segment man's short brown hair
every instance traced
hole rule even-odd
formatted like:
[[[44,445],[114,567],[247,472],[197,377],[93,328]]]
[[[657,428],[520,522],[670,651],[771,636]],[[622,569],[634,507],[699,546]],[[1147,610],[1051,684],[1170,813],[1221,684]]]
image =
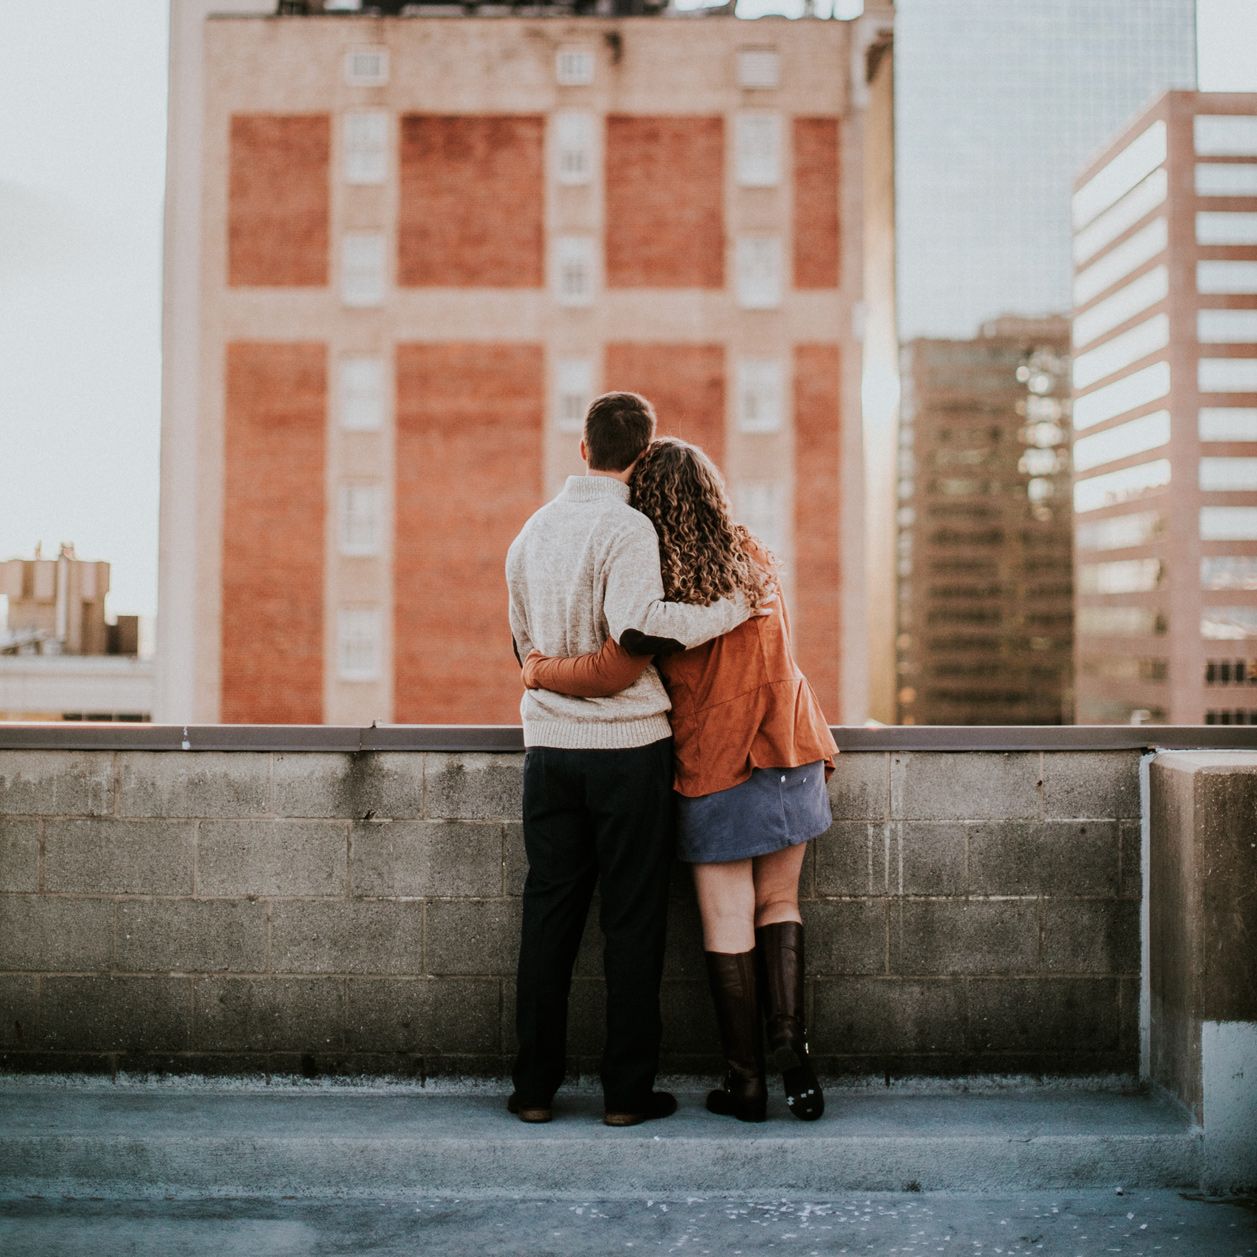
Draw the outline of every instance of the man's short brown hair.
[[[629,392],[609,392],[598,397],[589,405],[584,422],[584,437],[588,465],[591,470],[620,472],[629,467],[643,452],[654,436],[656,428],[656,415],[650,402],[640,395]]]

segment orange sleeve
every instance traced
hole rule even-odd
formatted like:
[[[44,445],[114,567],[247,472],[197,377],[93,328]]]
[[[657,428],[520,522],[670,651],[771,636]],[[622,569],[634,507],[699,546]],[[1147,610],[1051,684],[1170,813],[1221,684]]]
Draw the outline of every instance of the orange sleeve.
[[[649,656],[631,655],[609,636],[598,652],[569,657],[547,656],[536,650],[530,652],[524,663],[523,676],[525,686],[530,689],[545,689],[566,695],[582,697],[605,697],[620,692],[638,679],[650,663]]]

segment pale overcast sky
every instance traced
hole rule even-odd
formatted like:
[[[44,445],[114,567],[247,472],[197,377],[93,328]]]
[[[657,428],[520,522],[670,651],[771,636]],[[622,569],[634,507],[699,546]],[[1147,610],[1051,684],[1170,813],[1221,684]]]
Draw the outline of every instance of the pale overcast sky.
[[[152,615],[156,607],[157,513],[159,461],[161,253],[168,0],[56,0],[55,4],[0,0],[0,238],[0,558],[29,557],[38,541],[52,554],[61,540],[76,542],[80,556],[112,563],[111,612]],[[1257,0],[1199,0],[1200,85],[1207,90],[1257,90]],[[743,12],[799,12],[804,0],[743,0]],[[838,12],[848,13],[859,0],[839,0]],[[832,0],[817,0],[817,10],[827,12]]]

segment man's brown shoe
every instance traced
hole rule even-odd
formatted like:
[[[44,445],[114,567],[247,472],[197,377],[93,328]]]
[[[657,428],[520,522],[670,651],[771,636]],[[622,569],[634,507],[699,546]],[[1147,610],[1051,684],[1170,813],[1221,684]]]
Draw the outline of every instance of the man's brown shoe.
[[[553,1117],[553,1109],[547,1106],[529,1105],[523,1104],[514,1092],[507,1101],[507,1107],[509,1112],[519,1117],[522,1122],[534,1124],[550,1122]]]
[[[677,1109],[677,1102],[674,1096],[666,1092],[656,1091],[652,1093],[644,1111],[607,1110],[604,1114],[604,1124],[615,1127],[633,1126],[649,1120],[665,1118],[675,1113]]]

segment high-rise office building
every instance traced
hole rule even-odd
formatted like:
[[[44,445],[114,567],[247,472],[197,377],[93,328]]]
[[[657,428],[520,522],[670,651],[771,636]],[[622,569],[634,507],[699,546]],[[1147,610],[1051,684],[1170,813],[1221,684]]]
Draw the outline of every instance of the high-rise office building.
[[[1071,622],[1068,321],[1063,318],[1034,320],[1006,317],[984,326],[976,338],[962,340],[916,339],[904,347],[902,372],[899,553],[898,715],[903,724],[1059,724],[1070,718]]]
[[[1173,92],[1142,113],[1081,173],[1074,194],[1074,441],[1077,589],[1077,719],[1081,722],[1257,723],[1257,95]]]
[[[783,559],[800,657],[832,720],[861,718],[860,487],[861,108],[855,21],[736,21],[728,16],[587,17],[259,16],[255,0],[173,3],[164,405],[159,718],[231,721],[514,723],[521,688],[505,625],[504,551],[523,520],[575,470],[582,415],[591,396],[610,388],[638,390],[655,400],[662,430],[700,442],[724,468],[737,512]]]

